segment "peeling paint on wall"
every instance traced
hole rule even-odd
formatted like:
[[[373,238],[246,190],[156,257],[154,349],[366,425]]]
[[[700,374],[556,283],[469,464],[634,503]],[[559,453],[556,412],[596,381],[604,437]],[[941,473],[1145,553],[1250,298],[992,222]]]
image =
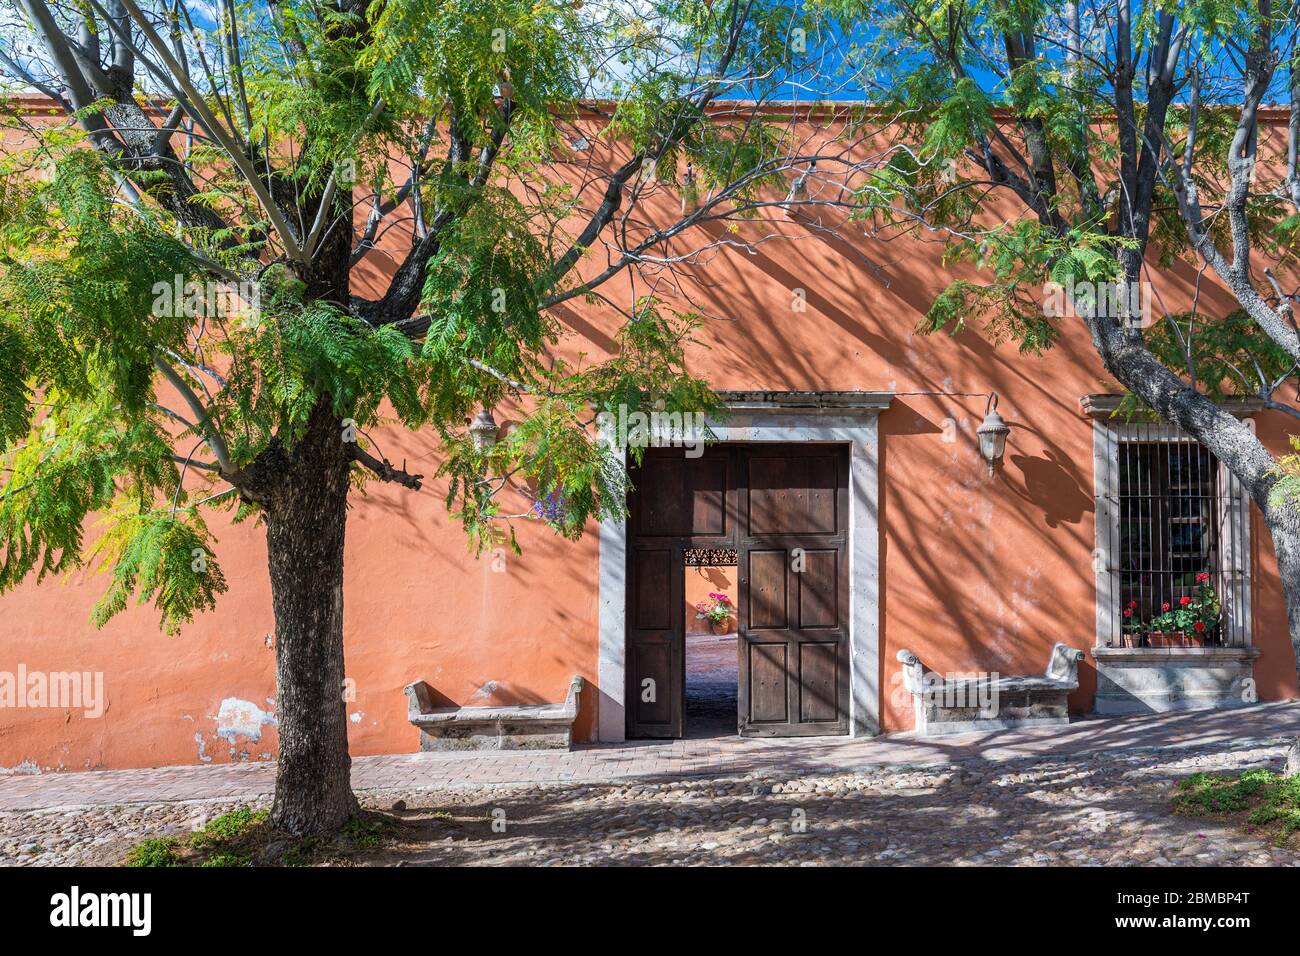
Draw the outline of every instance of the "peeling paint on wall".
[[[349,717],[351,723],[356,724],[360,724],[364,716],[364,712],[353,712]]]
[[[263,726],[276,724],[275,715],[261,708],[253,702],[231,697],[223,700],[215,719],[217,723],[216,734],[229,742],[232,759],[236,754],[236,741],[242,738],[254,744],[261,741]]]
[[[12,767],[0,767],[0,774],[18,774],[39,775],[42,771],[38,764],[31,760],[26,760]]]
[[[500,686],[498,682],[494,680],[490,680],[479,687],[473,694],[471,699],[487,699],[496,694]]]

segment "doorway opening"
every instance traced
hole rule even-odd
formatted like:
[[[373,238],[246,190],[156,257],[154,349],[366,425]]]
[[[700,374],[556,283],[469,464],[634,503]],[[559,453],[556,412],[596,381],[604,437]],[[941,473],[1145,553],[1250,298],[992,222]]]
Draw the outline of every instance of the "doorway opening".
[[[631,469],[626,577],[625,688],[627,737],[678,738],[685,736],[830,736],[849,732],[848,444],[840,443],[714,445],[695,459],[674,448],[648,448],[640,465]]]
[[[738,602],[736,554],[734,549],[687,549],[684,556],[685,639],[684,728],[688,738],[734,736],[737,732],[738,685],[739,675],[737,606]]]

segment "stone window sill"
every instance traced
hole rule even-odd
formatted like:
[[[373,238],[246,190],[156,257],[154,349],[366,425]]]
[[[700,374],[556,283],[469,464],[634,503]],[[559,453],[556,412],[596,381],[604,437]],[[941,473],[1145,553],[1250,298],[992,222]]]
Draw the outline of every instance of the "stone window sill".
[[[1093,657],[1099,662],[1149,661],[1173,664],[1180,663],[1192,664],[1213,661],[1242,661],[1256,659],[1260,653],[1257,647],[1175,647],[1153,648],[1097,647],[1092,648]]]

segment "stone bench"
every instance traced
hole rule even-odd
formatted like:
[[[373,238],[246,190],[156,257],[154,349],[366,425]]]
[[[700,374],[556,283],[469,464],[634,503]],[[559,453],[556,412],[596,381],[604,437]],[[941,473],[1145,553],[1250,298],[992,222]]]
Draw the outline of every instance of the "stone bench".
[[[421,751],[570,749],[572,741],[572,726],[578,712],[578,698],[584,686],[583,677],[575,676],[570,684],[565,701],[559,704],[482,706],[474,707],[433,707],[432,688],[424,681],[416,681],[403,688],[408,701],[408,720],[420,730],[420,747]]]
[[[1085,652],[1058,642],[1053,647],[1045,673],[1040,676],[1005,676],[994,674],[961,673],[947,678],[927,670],[916,655],[906,649],[898,651],[897,658],[902,665],[903,686],[913,697],[916,735],[925,736],[1068,723],[1067,697],[1078,685],[1078,664]]]

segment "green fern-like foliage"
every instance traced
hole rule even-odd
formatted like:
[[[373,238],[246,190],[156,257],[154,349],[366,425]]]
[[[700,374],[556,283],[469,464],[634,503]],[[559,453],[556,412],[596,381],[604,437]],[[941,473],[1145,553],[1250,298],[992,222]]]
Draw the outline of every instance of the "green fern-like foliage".
[[[1289,355],[1269,337],[1244,311],[1237,310],[1210,321],[1188,314],[1167,317],[1156,323],[1144,334],[1147,345],[1166,366],[1188,377],[1194,369],[1198,386],[1216,402],[1232,396],[1253,396],[1270,390],[1274,384],[1288,376],[1295,365]]]
[[[1163,160],[1155,182],[1149,222],[1119,222],[1123,184],[1132,173],[1122,158],[1126,133],[1115,123],[1114,33],[1100,34],[1084,12],[1081,32],[1102,44],[1103,55],[1067,56],[1069,7],[1061,2],[1004,3],[977,1],[872,5],[872,34],[848,56],[863,70],[891,122],[892,154],[863,192],[867,207],[859,214],[883,230],[916,231],[917,218],[927,223],[926,237],[942,242],[949,260],[973,266],[939,292],[919,329],[923,332],[979,330],[995,341],[1013,340],[1026,352],[1038,353],[1057,342],[1064,317],[1044,308],[1045,287],[1114,282],[1122,252],[1140,247],[1149,267],[1199,263]],[[1129,44],[1141,75],[1171,16],[1186,51],[1175,66],[1178,87],[1163,118],[1170,152],[1180,166],[1190,160],[1190,180],[1207,214],[1205,226],[1219,250],[1232,249],[1228,216],[1211,214],[1224,200],[1229,182],[1228,160],[1239,117],[1240,67],[1223,51],[1252,47],[1261,16],[1271,17],[1278,60],[1293,58],[1294,11],[1213,0],[1176,6],[1152,1],[1132,4]],[[1196,322],[1172,314],[1147,331],[1148,344],[1170,369],[1204,387],[1213,398],[1256,388],[1274,366],[1275,350],[1245,326],[1242,315],[1201,315]],[[1252,186],[1247,210],[1252,250],[1279,275],[1293,271],[1300,239],[1300,220],[1268,173]],[[1149,106],[1139,92],[1134,112],[1140,142]],[[1091,307],[1086,293],[1071,304],[1075,319]],[[1193,137],[1190,88],[1200,88]],[[1190,349],[1182,345],[1177,328],[1195,331]],[[1006,174],[1019,180],[1015,192],[1006,189]]]
[[[232,328],[220,347],[232,357],[228,386],[214,403],[224,419],[237,423],[232,451],[238,461],[251,461],[275,434],[291,441],[321,399],[328,401],[338,418],[350,418],[363,428],[378,421],[380,403],[387,399],[407,423],[419,424],[423,416],[421,376],[410,339],[392,327],[375,328],[325,302],[303,303],[286,298],[271,301],[272,316]]]
[[[951,245],[948,260],[973,263],[985,280],[955,279],[937,296],[918,330],[925,333],[947,330],[956,335],[973,323],[995,342],[1010,339],[1018,343],[1022,352],[1039,353],[1052,346],[1059,335],[1059,322],[1076,320],[1098,304],[1089,298],[1090,291],[1114,282],[1117,267],[1116,250],[1132,243],[1125,239],[1077,230],[1063,239],[1047,235],[1038,221],[1022,220],[991,230],[984,236]]]
[[[649,298],[633,304],[610,359],[564,363],[553,355],[563,329],[546,304],[577,280],[555,264],[576,239],[572,225],[584,211],[573,187],[570,126],[600,71],[612,67],[617,101],[604,134],[625,147],[652,151],[665,182],[691,163],[701,194],[743,178],[729,199],[737,210],[786,184],[770,158],[791,147],[779,125],[751,117],[702,121],[698,87],[728,48],[771,89],[794,64],[789,32],[806,18],[788,4],[750,7],[742,33],[732,34],[736,14],[693,0],[671,0],[646,11],[615,10],[611,24],[595,22],[579,3],[520,0],[386,0],[358,15],[345,6],[286,0],[272,5],[235,1],[239,31],[225,24],[205,39],[228,55],[238,32],[239,82],[228,76],[234,56],[195,68],[208,103],[243,155],[201,122],[168,140],[177,156],[139,164],[93,148],[74,120],[34,125],[0,105],[6,148],[0,155],[0,550],[0,591],[92,564],[108,581],[92,620],[98,626],[134,604],[150,604],[169,633],[212,606],[226,589],[209,523],[213,509],[234,509],[234,522],[262,515],[245,479],[263,465],[292,459],[296,442],[327,413],[369,449],[374,425],[426,428],[436,440],[448,505],[475,550],[515,540],[516,521],[537,521],[572,540],[594,520],[622,513],[626,492],[623,455],[597,439],[596,415],[615,409],[719,412],[713,393],[687,370],[683,352],[696,320]],[[436,240],[411,282],[426,330],[414,338],[394,323],[408,318],[352,272],[340,235],[354,224],[347,208],[402,194],[399,224],[415,206]],[[471,441],[466,425],[477,410],[505,406],[518,416],[491,448]],[[216,276],[236,283],[255,303],[245,311],[214,308],[208,293]],[[339,218],[309,243],[314,203],[329,188]],[[171,162],[189,179],[188,209],[179,210]],[[187,50],[193,25],[182,5],[175,25]],[[80,112],[83,119],[122,104],[104,103]],[[524,509],[502,504],[507,483]],[[368,474],[358,462],[351,479],[363,488]]]
[[[164,512],[140,513],[132,510],[122,516],[112,515],[108,518],[109,529],[99,540],[90,554],[99,559],[101,568],[112,574],[110,587],[94,608],[92,620],[96,626],[101,626],[126,607],[134,594],[140,604],[152,601],[160,614],[164,629],[174,634],[198,612],[215,608],[216,596],[227,591],[224,575],[212,557],[210,540],[205,524],[198,516]]]
[[[720,400],[704,382],[686,373],[684,349],[699,321],[697,317],[674,313],[652,296],[638,301],[634,319],[620,332],[619,353],[606,361],[576,370],[556,361],[537,379],[537,396],[520,422],[490,449],[480,450],[463,431],[443,429],[445,458],[437,474],[448,479],[447,505],[466,530],[471,549],[478,552],[505,542],[516,548],[513,523],[505,522],[495,483],[483,476],[509,474],[527,488],[532,507],[526,514],[508,517],[541,521],[566,538],[577,539],[591,521],[624,514],[627,486],[622,449],[603,442],[591,426],[601,412],[690,412],[720,419],[726,414]],[[638,461],[645,450],[635,446],[626,450]]]
[[[153,598],[169,630],[211,602],[226,587],[215,562],[205,562],[205,574],[165,580],[159,575],[179,567],[175,550],[182,543],[207,547],[206,532],[190,510],[173,454],[177,436],[169,432],[155,401],[155,352],[183,346],[191,322],[184,318],[154,313],[155,283],[190,277],[195,262],[185,246],[147,218],[125,212],[110,200],[114,193],[110,171],[96,153],[53,135],[44,152],[47,175],[33,175],[29,155],[13,153],[0,164],[0,188],[7,202],[0,223],[0,360],[6,368],[0,395],[0,592],[11,589],[32,573],[38,579],[82,566],[88,557],[85,527],[97,515],[106,515],[98,546],[111,549],[122,558],[113,571],[115,583],[101,608],[119,608],[131,589]],[[160,522],[173,529],[160,536]]]

